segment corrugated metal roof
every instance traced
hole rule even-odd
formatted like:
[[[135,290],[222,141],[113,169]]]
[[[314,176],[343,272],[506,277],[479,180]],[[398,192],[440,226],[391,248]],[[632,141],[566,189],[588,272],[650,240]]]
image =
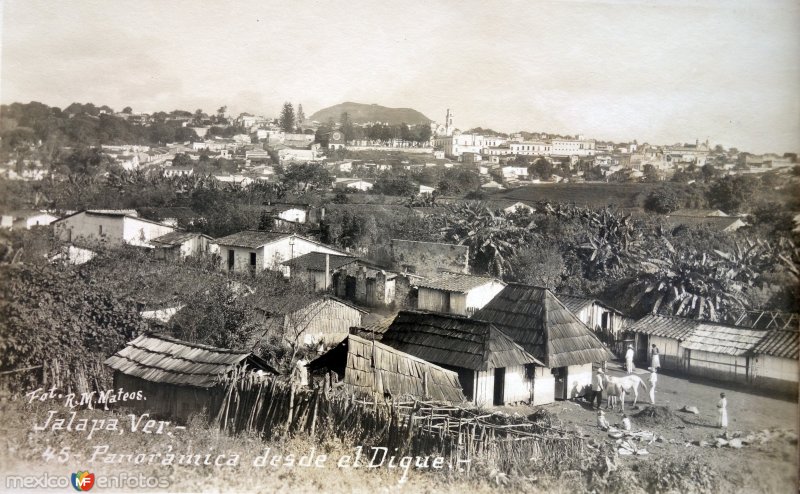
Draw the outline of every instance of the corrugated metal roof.
[[[545,288],[513,283],[507,286],[484,307],[474,314],[473,318],[491,323],[510,337],[535,357],[545,362],[548,367],[553,368],[611,360],[614,356],[588,327],[581,321],[551,292]]]
[[[762,330],[756,330],[705,323],[700,323],[694,333],[681,344],[684,348],[722,354],[738,356],[751,353],[754,348],[766,336],[766,332]]]
[[[674,339],[682,341],[689,337],[699,326],[700,321],[686,318],[656,314],[650,314],[640,319],[626,329],[627,331]]]
[[[245,363],[250,368],[277,374],[276,370],[250,352],[241,352],[182,341],[171,337],[151,333],[142,335],[130,342],[121,350],[106,360],[105,364],[113,369],[128,375],[154,382],[201,387],[211,387],[218,383],[222,377],[236,367]]]
[[[434,278],[424,279],[417,283],[418,287],[453,292],[465,293],[475,288],[494,282],[503,283],[493,278],[452,272],[442,272]]]
[[[465,400],[462,392],[457,373],[445,369],[379,342],[374,342],[355,335],[351,335],[336,347],[309,364],[311,369],[345,365],[344,384],[355,393],[365,395],[390,393],[394,397],[410,396],[439,401],[460,402]],[[335,361],[344,358],[343,347],[346,347],[346,363]]]
[[[756,345],[753,352],[757,354],[763,354],[783,358],[798,359],[800,356],[800,333],[796,330],[771,330],[766,335],[761,342]]]
[[[401,311],[385,333],[381,341],[397,349],[433,363],[475,370],[485,370],[532,363],[540,365],[544,365],[506,335],[490,324],[461,316],[422,311]]]

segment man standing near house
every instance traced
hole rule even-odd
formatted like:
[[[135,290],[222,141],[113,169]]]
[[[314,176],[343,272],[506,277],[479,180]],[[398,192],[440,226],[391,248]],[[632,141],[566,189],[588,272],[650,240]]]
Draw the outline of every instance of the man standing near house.
[[[603,372],[602,368],[598,368],[593,378],[592,385],[592,394],[590,402],[594,408],[599,409],[602,403],[602,393],[604,388],[603,381]]]
[[[626,364],[626,370],[628,374],[632,374],[634,366],[633,363],[634,355],[634,351],[632,345],[628,345],[625,356]]]

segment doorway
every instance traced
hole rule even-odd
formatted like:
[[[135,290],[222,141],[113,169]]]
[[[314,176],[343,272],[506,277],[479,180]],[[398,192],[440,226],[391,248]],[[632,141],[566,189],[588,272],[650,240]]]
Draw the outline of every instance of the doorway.
[[[496,406],[501,406],[505,404],[504,397],[505,393],[504,392],[505,374],[506,368],[495,368],[494,373],[494,388],[493,404]]]
[[[560,367],[552,369],[552,374],[554,375],[555,383],[555,392],[554,394],[556,399],[563,400],[567,398],[568,386],[568,376],[567,367]]]
[[[231,271],[234,269],[235,257],[235,252],[233,249],[229,249],[228,252],[228,270]]]

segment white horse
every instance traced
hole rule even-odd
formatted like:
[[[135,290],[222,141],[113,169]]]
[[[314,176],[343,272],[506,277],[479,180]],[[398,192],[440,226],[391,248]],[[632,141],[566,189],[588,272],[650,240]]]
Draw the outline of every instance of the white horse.
[[[633,405],[635,408],[638,397],[638,391],[639,385],[644,386],[645,390],[649,391],[647,385],[642,379],[635,375],[629,375],[622,377],[610,377],[604,374],[604,386],[608,399],[607,408],[613,405],[612,399],[620,396],[620,411],[624,411],[624,403],[626,393],[632,393],[634,397]]]

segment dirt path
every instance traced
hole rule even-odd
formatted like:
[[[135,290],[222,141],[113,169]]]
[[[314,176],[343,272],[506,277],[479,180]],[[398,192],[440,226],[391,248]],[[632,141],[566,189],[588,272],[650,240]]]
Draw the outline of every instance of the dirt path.
[[[649,397],[646,392],[640,392],[638,409],[632,408],[632,397],[627,396],[625,412],[632,418],[633,429],[651,431],[664,438],[664,442],[656,442],[646,446],[651,455],[644,457],[625,457],[624,461],[661,461],[667,458],[695,455],[708,463],[720,476],[724,485],[732,492],[797,492],[798,457],[796,440],[786,439],[771,440],[763,444],[748,445],[741,449],[701,447],[693,443],[706,440],[712,444],[722,431],[716,427],[716,404],[722,391],[726,393],[728,402],[729,432],[749,433],[770,429],[798,431],[798,404],[788,400],[764,396],[714,383],[702,382],[674,376],[659,375],[656,393],[656,405],[668,407],[670,414],[666,424],[644,419],[638,424],[635,415],[649,406]],[[597,442],[614,442],[607,434],[596,427],[596,412],[585,402],[580,401],[561,401],[542,407],[550,412],[568,429],[572,429]],[[617,411],[606,411],[606,417],[611,424],[621,422],[622,414]],[[618,363],[609,363],[608,369],[611,376],[626,375]],[[700,415],[677,411],[685,405],[698,407]],[[639,368],[635,373],[646,380],[650,372]],[[512,413],[526,413],[525,409],[517,407],[506,410]]]

